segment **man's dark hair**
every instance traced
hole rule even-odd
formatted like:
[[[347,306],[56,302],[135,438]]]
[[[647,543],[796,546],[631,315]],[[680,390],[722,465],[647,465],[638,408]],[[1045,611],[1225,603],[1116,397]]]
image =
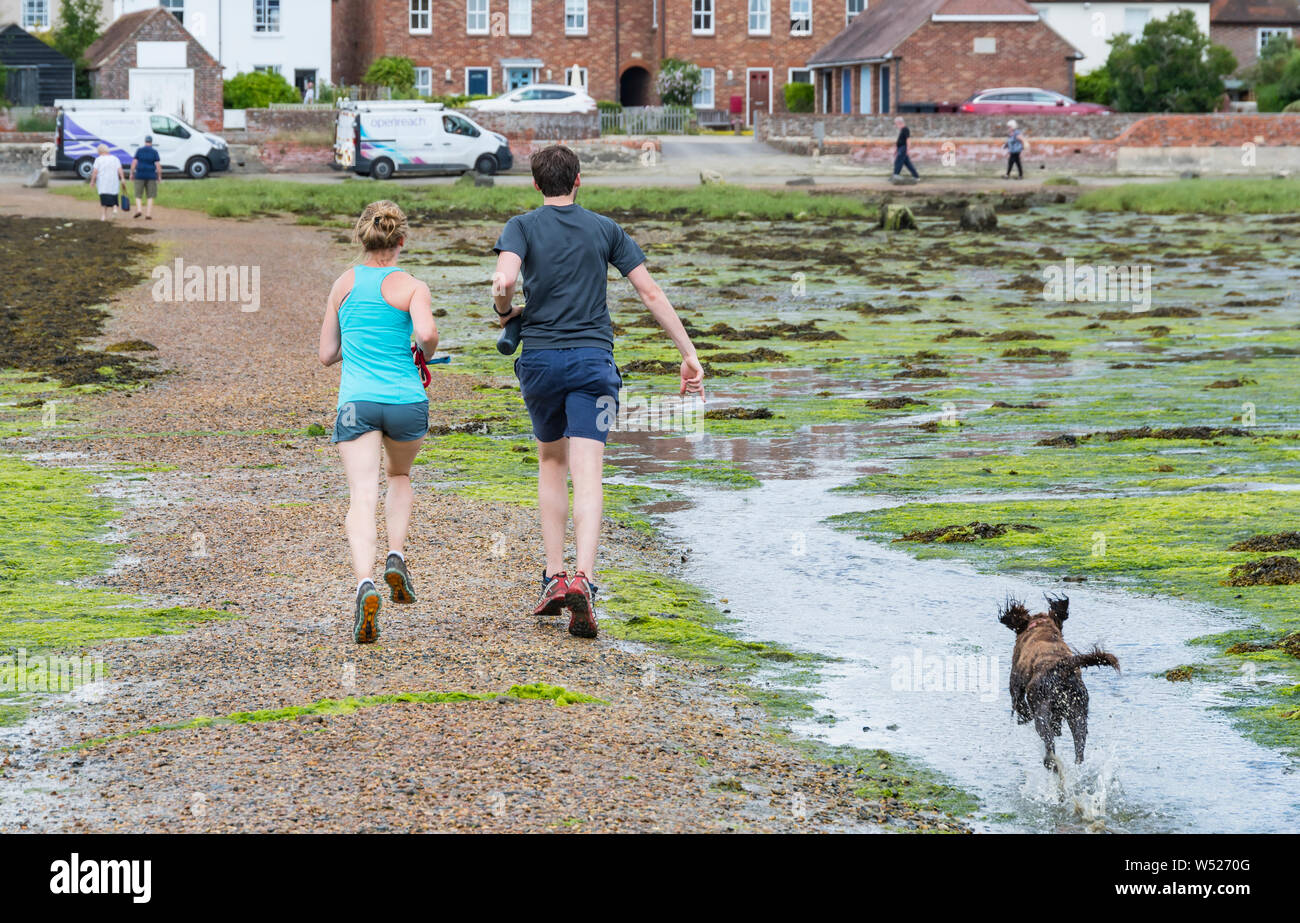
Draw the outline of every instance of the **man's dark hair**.
[[[580,170],[579,158],[572,150],[562,145],[552,145],[541,150],[531,156],[530,161],[534,180],[544,196],[550,197],[567,195],[572,191]]]

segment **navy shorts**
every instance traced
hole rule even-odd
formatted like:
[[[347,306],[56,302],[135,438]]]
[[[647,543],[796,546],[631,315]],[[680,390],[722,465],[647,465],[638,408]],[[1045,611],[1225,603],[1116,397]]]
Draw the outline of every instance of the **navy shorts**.
[[[102,207],[109,208],[117,207],[119,197],[115,194],[101,194],[99,196],[99,200]]]
[[[408,442],[422,438],[428,434],[428,401],[399,404],[390,404],[366,401],[351,401],[345,403],[339,408],[331,441],[336,443],[353,440],[370,431],[378,431],[396,442]]]
[[[532,423],[534,435],[540,442],[554,442],[563,437],[589,438],[605,442],[617,419],[622,380],[610,350],[597,347],[577,347],[573,348],[525,350],[515,361],[515,370]]]

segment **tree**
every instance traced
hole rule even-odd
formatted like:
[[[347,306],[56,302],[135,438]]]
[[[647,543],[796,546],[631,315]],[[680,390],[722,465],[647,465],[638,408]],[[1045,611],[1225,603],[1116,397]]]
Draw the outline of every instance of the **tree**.
[[[1283,34],[1272,37],[1261,51],[1258,61],[1244,77],[1254,90],[1259,112],[1275,112],[1284,111],[1288,105],[1300,99],[1300,50],[1289,36]]]
[[[410,94],[413,90],[416,77],[414,65],[410,58],[398,56],[381,56],[372,63],[362,79],[363,83],[389,87],[398,94]]]
[[[1110,71],[1103,65],[1086,74],[1078,75],[1075,82],[1075,97],[1078,101],[1095,103],[1108,106],[1113,105],[1114,98],[1113,84]]]
[[[85,50],[101,35],[100,20],[103,4],[98,0],[60,0],[60,25],[50,36],[50,45],[75,63],[76,97],[87,98],[92,94],[84,56]]]
[[[1226,47],[1213,44],[1199,28],[1192,10],[1181,10],[1162,20],[1148,21],[1139,40],[1122,33],[1113,40],[1106,66],[1112,80],[1115,106],[1123,112],[1209,112],[1218,109],[1225,93],[1224,77],[1236,70],[1237,60]]]
[[[241,73],[224,82],[224,106],[231,109],[265,108],[274,102],[282,102],[291,103],[301,101],[298,92],[280,73],[270,71]]]
[[[689,107],[693,105],[695,96],[700,87],[702,77],[699,67],[689,62],[674,58],[667,58],[662,61],[656,81],[656,88],[662,102],[666,106]]]

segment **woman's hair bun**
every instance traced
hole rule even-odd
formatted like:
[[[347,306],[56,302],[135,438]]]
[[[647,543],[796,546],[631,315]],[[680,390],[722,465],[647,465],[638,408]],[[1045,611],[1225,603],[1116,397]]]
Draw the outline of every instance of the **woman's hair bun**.
[[[367,205],[356,222],[353,234],[354,238],[366,251],[394,249],[402,243],[409,230],[407,219],[400,207],[390,200],[378,200]]]

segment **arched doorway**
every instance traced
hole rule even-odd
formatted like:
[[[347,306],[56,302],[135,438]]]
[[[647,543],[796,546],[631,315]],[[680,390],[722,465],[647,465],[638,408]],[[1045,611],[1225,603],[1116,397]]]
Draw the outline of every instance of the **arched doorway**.
[[[621,76],[619,86],[619,102],[625,106],[649,106],[651,81],[649,72],[642,66],[633,66],[626,69]]]

